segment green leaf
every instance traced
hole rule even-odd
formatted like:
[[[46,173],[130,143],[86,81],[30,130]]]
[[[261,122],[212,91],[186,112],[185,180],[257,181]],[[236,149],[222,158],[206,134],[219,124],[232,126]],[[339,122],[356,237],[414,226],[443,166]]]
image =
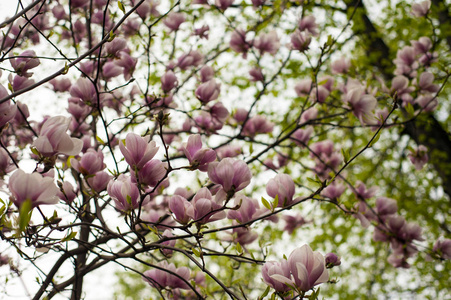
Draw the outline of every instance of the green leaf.
[[[344,162],[347,163],[349,161],[350,157],[350,151],[348,150],[344,150],[342,147],[341,152],[344,158]]]
[[[380,137],[381,131],[380,131],[375,135],[377,136],[374,136],[373,140],[370,142],[369,147],[371,147],[378,141]]]
[[[242,255],[243,253],[243,249],[239,242],[237,242],[236,247],[238,254]]]
[[[31,199],[27,199],[20,207],[19,216],[19,227],[21,231],[24,231],[27,226],[28,225],[31,218],[33,208],[32,205]]]
[[[270,203],[263,197],[262,196],[261,201],[262,203],[264,207],[265,207],[269,210],[272,210]]]
[[[125,9],[123,3],[119,0],[118,2],[118,6],[120,10],[124,13],[125,13]]]
[[[259,299],[263,299],[264,298],[269,294],[270,288],[268,285],[266,289],[261,296],[260,295]]]
[[[193,254],[197,256],[197,257],[201,257],[201,253],[197,249],[193,247],[191,250],[192,250]]]
[[[105,145],[105,142],[98,136],[96,136],[96,140],[102,145]]]
[[[70,233],[60,241],[64,242],[69,241],[73,239],[77,234],[77,232],[72,232]]]
[[[414,111],[415,111],[413,106],[412,104],[408,102],[406,106],[405,107],[406,112],[408,113],[409,117],[413,117],[414,115]]]
[[[277,193],[275,198],[274,198],[272,210],[273,210],[277,207],[279,203],[279,198]]]

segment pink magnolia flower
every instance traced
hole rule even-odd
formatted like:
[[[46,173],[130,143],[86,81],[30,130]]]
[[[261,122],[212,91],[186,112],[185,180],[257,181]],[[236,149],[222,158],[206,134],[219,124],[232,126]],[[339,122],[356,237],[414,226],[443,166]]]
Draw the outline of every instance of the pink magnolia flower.
[[[434,78],[435,78],[433,74],[429,72],[425,72],[421,73],[418,83],[419,88],[424,92],[436,93],[440,88],[438,85],[434,84],[433,85]]]
[[[254,82],[258,82],[259,81],[264,82],[265,78],[261,68],[255,67],[249,71],[249,74],[251,78],[250,80]]]
[[[116,37],[110,42],[105,45],[105,50],[107,53],[109,55],[113,57],[119,57],[119,52],[127,48],[127,40],[124,40],[126,39],[120,37]]]
[[[293,203],[293,197],[295,193],[295,186],[294,182],[290,176],[286,174],[279,174],[273,178],[269,180],[266,186],[266,190],[269,196],[273,198],[278,197],[278,207],[284,207],[289,205]]]
[[[269,133],[273,131],[274,125],[273,123],[269,121],[262,115],[256,115],[256,116],[249,118],[245,125],[243,129],[243,134],[247,136],[253,137],[258,134]]]
[[[140,196],[138,188],[135,184],[131,182],[131,178],[121,174],[116,180],[112,180],[108,183],[107,190],[108,194],[114,201],[117,209],[124,212],[137,208],[140,200]]]
[[[165,241],[160,244],[163,245],[171,247],[174,247],[176,243],[176,240],[174,239],[166,241]],[[162,235],[163,239],[165,237],[169,238],[174,236],[171,231],[170,229],[166,229],[163,233]],[[160,250],[164,253],[163,254],[167,256],[172,254],[173,252],[173,250],[171,249],[163,248]]]
[[[97,93],[94,85],[89,79],[85,78],[79,78],[75,84],[71,86],[70,91],[70,95],[73,97],[79,98],[84,102],[89,105],[91,105],[95,103],[97,103]]]
[[[325,255],[325,259],[326,267],[328,268],[332,268],[332,267],[341,265],[341,261],[340,257],[339,257],[334,253],[328,253]]]
[[[254,47],[258,49],[259,50],[262,55],[266,52],[267,52],[272,55],[276,54],[280,46],[279,38],[276,32],[274,31],[270,31],[272,32],[266,34],[264,33],[259,36],[254,42]]]
[[[118,76],[123,73],[123,68],[117,65],[114,61],[110,61],[110,62],[105,63],[102,68],[102,73],[105,79],[109,80],[110,79]]]
[[[341,57],[340,59],[336,60],[331,63],[332,73],[337,74],[347,74],[351,66],[351,64],[350,60],[345,58],[346,57]]]
[[[217,7],[223,11],[224,11],[232,5],[235,0],[215,0],[215,3]]]
[[[0,177],[2,177],[10,172],[15,169],[15,167],[10,157],[4,148],[0,148]]]
[[[384,197],[380,197],[376,199],[376,211],[379,216],[383,219],[387,216],[391,215],[396,214],[396,213],[398,209],[396,200],[390,198]]]
[[[18,91],[22,89],[26,88],[34,84],[36,82],[35,81],[26,77],[22,76],[16,75],[13,77],[11,73],[8,77],[8,81],[9,81],[12,87],[13,91]]]
[[[73,168],[83,175],[93,175],[98,172],[102,171],[106,166],[103,161],[104,157],[103,153],[100,149],[96,150],[90,147],[83,155],[80,160],[73,158],[70,160],[72,168]]]
[[[196,89],[195,94],[198,99],[203,103],[205,104],[212,101],[217,99],[219,95],[220,91],[220,84],[218,83],[213,79],[203,83]]]
[[[222,103],[223,102],[218,102],[209,108],[209,111],[212,117],[216,119],[221,123],[224,123],[228,117],[229,116],[229,112]]]
[[[191,202],[192,205],[187,207],[186,214],[199,223],[204,224],[225,218],[226,215],[224,211],[220,210],[223,206],[217,202],[222,199],[218,198],[218,194],[216,195],[216,199],[214,199],[210,191],[206,188],[201,188],[196,194],[193,198]]]
[[[53,79],[48,82],[52,85],[55,92],[68,92],[72,84],[71,83],[70,79],[66,78],[63,78],[59,79]]]
[[[0,129],[7,123],[15,117],[17,110],[17,106],[14,104],[11,105],[10,99],[6,101],[1,103],[0,104]],[[4,99],[3,98],[8,96],[8,93],[6,89],[0,84],[0,99]]]
[[[430,49],[431,51],[432,47],[432,42],[429,37],[423,36],[424,37],[420,37],[418,41],[413,40],[411,43],[413,47],[416,54],[427,54]]]
[[[356,182],[355,192],[357,197],[364,199],[368,199],[374,197],[378,189],[377,187],[372,187],[368,189],[367,189],[365,184],[363,182],[359,181]]]
[[[232,33],[230,41],[230,48],[234,51],[238,53],[242,53],[244,59],[245,58],[246,58],[248,50],[249,50],[252,45],[251,42],[247,41],[246,38],[246,33],[245,31],[241,29],[237,29]]]
[[[42,126],[38,137],[33,144],[42,155],[48,157],[58,154],[73,155],[77,155],[81,150],[83,146],[83,142],[79,139],[70,137],[66,132],[68,129],[71,118],[60,116],[48,118]]]
[[[142,137],[134,133],[128,133],[126,137],[125,142],[119,143],[119,147],[127,163],[133,168],[142,169],[144,165],[152,159],[158,151],[159,147],[157,147],[155,141],[149,141],[149,137]]]
[[[238,209],[229,210],[227,214],[227,218],[236,220],[240,223],[244,223],[248,222],[252,220],[256,217],[256,214],[259,208],[259,204],[257,200],[247,197],[243,195],[236,195],[234,201],[234,207]]]
[[[40,205],[57,204],[59,201],[57,194],[59,190],[54,183],[53,178],[47,177],[43,177],[41,174],[37,173],[28,174],[19,169],[13,173],[9,179],[8,187],[12,195],[12,202],[19,208],[25,201],[30,200],[32,207],[36,207]]]
[[[222,147],[221,147],[218,149],[216,151],[219,158],[222,159],[226,157],[235,157],[241,154],[242,154],[242,147],[238,145],[226,145]]]
[[[99,193],[106,189],[108,184],[111,180],[113,177],[104,171],[101,171],[96,173],[91,178],[91,176],[86,179],[90,188],[96,192]]]
[[[305,31],[301,31],[297,29],[291,36],[291,45],[292,49],[297,50],[301,52],[303,52],[309,49],[309,46],[311,42],[311,37],[310,33]]]
[[[214,71],[212,67],[206,65],[202,67],[200,71],[200,79],[202,83],[204,83],[210,81],[214,76]]]
[[[419,105],[425,112],[430,112],[435,110],[439,104],[437,98],[430,94],[424,94],[426,95],[421,95],[417,98],[415,99],[414,103]]]
[[[245,188],[250,182],[252,176],[249,168],[244,161],[230,158],[225,158],[218,162],[213,162],[209,164],[208,171],[208,175],[211,181],[214,183],[221,185],[225,192],[227,193],[232,191],[235,192]]]
[[[279,292],[285,292],[290,289],[285,283],[278,280],[276,275],[280,276],[287,279],[291,278],[290,267],[289,269],[288,261],[284,260],[279,262],[273,261],[269,261],[264,264],[262,268],[262,273],[263,281],[268,285],[274,289]],[[276,278],[273,277],[276,276]]]
[[[433,250],[435,252],[442,258],[446,260],[450,260],[451,258],[451,239],[445,239],[447,238],[443,239],[439,239],[434,243]]]
[[[67,181],[65,181],[62,186],[62,192],[60,189],[57,194],[59,198],[69,204],[73,202],[77,195],[77,191],[76,191],[71,183]]]
[[[417,149],[411,152],[408,156],[410,160],[417,170],[421,170],[426,163],[428,162],[428,158],[427,149],[424,145],[419,145]]]
[[[216,152],[209,148],[202,148],[201,136],[198,134],[195,135],[191,135],[188,139],[188,142],[183,144],[183,150],[190,163],[191,167],[195,169],[197,168],[202,171],[206,172],[208,168],[208,164],[216,160]]]
[[[298,27],[300,31],[305,31],[309,32],[312,36],[318,36],[319,32],[318,31],[318,26],[317,26],[315,17],[310,15],[311,16],[306,16],[299,21]]]
[[[200,65],[203,61],[203,55],[197,51],[193,50],[180,56],[177,61],[177,66],[183,70],[184,70],[191,66],[196,66]]]
[[[20,54],[19,58],[14,58],[10,59],[10,61],[11,65],[17,73],[18,75],[26,77],[31,77],[33,73],[27,71],[36,67],[40,64],[40,60],[36,56],[36,55],[35,51],[31,50],[27,50]]]
[[[328,185],[321,193],[322,195],[331,199],[337,199],[342,195],[346,188],[345,186],[339,183],[335,183],[337,182],[335,180],[333,183]]]
[[[139,181],[140,184],[153,187],[157,186],[159,182],[163,179],[167,172],[167,163],[164,163],[157,159],[153,159],[144,164],[142,168],[138,170],[137,174],[134,173],[132,173],[132,178],[133,182]]]
[[[159,3],[153,0],[146,0],[137,8],[136,12],[142,19],[146,19],[149,15],[155,16],[159,16],[160,14],[157,9],[157,7]]]
[[[191,216],[187,214],[187,212],[188,208],[192,207],[192,204],[184,197],[180,195],[175,195],[170,198],[168,203],[170,211],[174,214],[174,219],[181,224],[186,224],[191,220]]]
[[[298,214],[296,215],[283,215],[283,218],[285,222],[285,225],[283,230],[287,232],[287,233],[291,235],[294,231],[296,229],[308,223],[302,215]]]
[[[310,79],[303,79],[296,84],[294,88],[296,93],[298,97],[307,96],[311,91],[313,87],[312,84],[312,80]]]
[[[185,15],[183,13],[171,12],[166,17],[163,22],[170,30],[171,32],[173,31],[177,31],[182,23],[184,23],[186,19]]]
[[[362,124],[369,124],[374,120],[374,116],[372,115],[372,111],[376,108],[377,104],[377,99],[373,96],[368,94],[364,94],[364,88],[354,88],[347,92],[345,99],[352,111],[355,116],[359,119]]]
[[[124,51],[120,51],[119,54],[119,59],[115,60],[114,63],[119,66],[122,67],[123,73],[125,80],[130,80],[134,72],[138,60],[135,58],[131,57],[128,53]]]
[[[209,35],[208,30],[209,32],[210,28],[208,25],[204,25],[199,28],[195,28],[193,34],[193,35],[197,36],[202,39],[207,39],[208,41]]]
[[[173,263],[169,264],[165,261],[157,263],[157,268],[144,272],[143,280],[147,282],[156,288],[161,289],[168,287],[172,289],[180,288],[181,289],[190,289],[189,282],[191,274],[189,268],[185,267],[176,268]]]
[[[431,1],[427,0],[428,1],[423,1],[419,3],[416,3],[412,4],[412,14],[417,17],[423,17],[427,15],[429,11],[431,5]]]
[[[327,282],[329,278],[329,274],[326,268],[324,256],[318,252],[313,252],[311,248],[307,245],[303,245],[303,246],[294,250],[290,255],[288,259],[288,266],[293,277],[288,277],[284,275],[276,274],[269,277],[279,282],[293,286],[300,291],[307,292],[315,286],[322,283]]]

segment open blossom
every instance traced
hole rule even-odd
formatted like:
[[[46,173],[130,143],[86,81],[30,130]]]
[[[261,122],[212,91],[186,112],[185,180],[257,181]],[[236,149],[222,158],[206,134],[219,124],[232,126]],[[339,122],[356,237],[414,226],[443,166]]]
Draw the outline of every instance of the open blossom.
[[[363,124],[371,123],[373,121],[374,117],[371,112],[377,107],[377,101],[375,97],[369,94],[365,94],[363,88],[353,88],[346,93],[345,102],[347,102],[351,109],[353,113],[360,121]]]
[[[427,149],[424,145],[419,145],[417,149],[411,152],[408,156],[410,160],[417,170],[421,170],[426,163],[428,162],[428,158]]]
[[[157,159],[153,159],[144,164],[144,166],[140,169],[139,169],[137,173],[133,172],[132,175],[132,182],[136,182],[138,179],[140,184],[153,187],[157,186],[159,182],[163,179],[167,172],[167,163],[164,163]]]
[[[177,31],[182,23],[185,22],[186,19],[184,14],[183,13],[171,12],[166,17],[163,22],[170,30],[171,31]]]
[[[190,289],[189,282],[191,274],[190,270],[186,267],[176,268],[173,263],[169,264],[165,261],[157,263],[157,268],[144,272],[143,280],[147,282],[151,285],[159,289],[165,288],[167,287],[173,289],[179,288],[182,289]],[[171,273],[167,272],[170,271]]]
[[[443,239],[439,239],[434,243],[433,250],[435,252],[442,258],[448,260],[450,260],[451,258],[451,239],[445,239],[447,238]]]
[[[159,149],[156,145],[156,141],[149,141],[149,137],[142,137],[134,133],[128,133],[125,140],[125,143],[119,143],[119,147],[127,163],[133,168],[141,169],[145,164],[153,158]]]
[[[55,184],[53,178],[47,177],[43,177],[41,174],[37,173],[28,174],[18,168],[10,177],[8,186],[12,196],[13,203],[19,208],[25,201],[30,200],[32,207],[36,207],[40,205],[55,204],[59,203],[59,198],[57,194],[59,190]]]
[[[20,54],[20,57],[10,59],[11,66],[12,66],[19,76],[30,77],[34,74],[27,71],[36,67],[40,64],[40,60],[36,56],[36,55],[35,51],[31,50],[27,50]]]
[[[140,196],[138,188],[135,184],[131,182],[131,178],[124,175],[120,175],[116,180],[112,180],[108,183],[107,190],[108,194],[114,201],[117,209],[124,212],[137,208],[139,204]]]
[[[102,171],[106,166],[103,161],[104,157],[102,152],[99,148],[96,152],[96,150],[90,147],[83,155],[80,160],[72,158],[70,162],[72,167],[79,172],[85,175],[93,175],[98,172]]]
[[[225,158],[218,162],[213,162],[209,164],[208,173],[210,180],[214,183],[221,185],[225,192],[234,191],[238,191],[245,188],[250,182],[252,176],[249,168],[244,161],[230,158]]]
[[[290,274],[286,271],[286,267],[282,268],[282,272],[275,272],[269,276],[272,280],[287,285],[295,287],[297,291],[307,292],[315,286],[322,283],[327,282],[329,278],[329,274],[326,268],[324,256],[318,252],[313,252],[311,248],[307,245],[303,245],[303,246],[294,250],[290,255],[287,262]],[[284,267],[282,260],[279,267]]]
[[[8,122],[14,118],[16,114],[17,110],[17,106],[15,104],[11,104],[10,100],[7,100],[7,101],[0,103],[0,129]],[[6,89],[0,83],[0,99],[4,99],[3,98],[8,96],[8,93]]]
[[[291,278],[290,269],[287,260],[283,260],[279,262],[273,261],[269,261],[264,264],[262,268],[262,273],[263,281],[268,285],[277,291],[281,292],[285,292],[290,289],[285,283],[273,278],[274,275],[278,275],[287,278]]]
[[[184,196],[175,195],[169,199],[169,207],[176,221],[182,224],[187,224],[189,221],[194,220],[202,224],[222,219],[225,217],[225,212],[220,210],[221,206],[213,197],[210,191],[206,188],[201,188],[196,194],[190,203]]]
[[[350,60],[345,58],[346,57],[341,57],[341,58],[332,62],[331,65],[332,73],[335,74],[347,74],[351,66],[351,64]]]
[[[238,53],[242,53],[243,54],[243,58],[246,58],[248,50],[249,50],[251,46],[251,42],[247,41],[246,38],[246,33],[244,30],[238,29],[232,33],[230,41],[230,48],[234,51]]]
[[[310,15],[311,16],[306,16],[299,21],[298,27],[300,31],[305,31],[309,32],[312,36],[316,36],[319,34],[318,30],[318,26],[317,26],[315,17]]]
[[[273,198],[278,197],[278,207],[284,207],[289,205],[293,203],[293,197],[295,193],[295,186],[294,182],[289,175],[285,174],[278,174],[267,183],[266,190],[269,196]]]
[[[416,3],[412,4],[412,14],[417,17],[422,17],[426,16],[429,10],[431,5],[431,1],[427,0],[428,1],[423,1],[419,3]]]
[[[196,89],[195,94],[198,99],[205,104],[218,98],[220,91],[220,86],[222,86],[213,79],[212,79],[208,81],[203,83]]]
[[[311,36],[309,32],[301,31],[297,29],[291,36],[291,43],[292,49],[299,50],[297,51],[303,52],[309,49],[309,46],[311,42]]]
[[[73,97],[79,98],[84,102],[89,105],[90,105],[97,102],[97,93],[94,85],[89,79],[85,78],[79,78],[76,83],[71,86],[70,91],[70,95]]]
[[[265,116],[261,115],[257,115],[248,119],[243,129],[243,134],[247,136],[253,137],[258,134],[267,133],[269,133],[273,131],[274,125],[273,123],[267,120]]]
[[[81,150],[83,146],[83,142],[79,139],[70,137],[66,132],[68,130],[69,124],[71,119],[61,116],[57,116],[47,119],[42,126],[38,137],[33,144],[42,155],[48,157],[58,154],[73,155],[77,155]]]
[[[256,214],[259,208],[259,204],[257,200],[247,197],[243,195],[236,195],[234,201],[234,207],[238,209],[229,210],[227,214],[227,218],[236,220],[240,223],[245,223],[251,220],[256,217]]]
[[[197,168],[202,171],[206,172],[208,168],[208,164],[216,160],[216,152],[209,148],[202,148],[201,136],[198,134],[192,135],[188,138],[188,142],[183,144],[183,150],[190,163],[193,168]]]
[[[270,31],[272,32],[266,34],[264,33],[259,36],[254,42],[254,47],[258,49],[259,50],[261,54],[267,52],[272,55],[276,54],[280,46],[279,38],[276,32],[274,31]]]
[[[10,157],[4,148],[0,148],[0,177],[4,176],[5,175],[15,169],[15,167]]]

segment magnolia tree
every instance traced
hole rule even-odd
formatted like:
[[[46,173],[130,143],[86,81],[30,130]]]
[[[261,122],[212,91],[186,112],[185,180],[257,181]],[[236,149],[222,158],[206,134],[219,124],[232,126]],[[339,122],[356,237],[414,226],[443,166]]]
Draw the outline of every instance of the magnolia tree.
[[[402,298],[411,293],[437,299],[446,296],[451,245],[449,219],[451,188],[451,144],[447,82],[450,76],[451,18],[447,1],[388,1],[372,6],[371,1],[221,0],[164,1],[142,0],[18,0],[15,13],[1,23],[0,148],[1,201],[0,218],[0,260],[5,296],[19,296],[7,285],[19,285],[22,295],[34,299],[99,297],[101,291],[86,290],[91,273],[114,264],[124,270],[104,281],[115,283],[117,298],[210,299],[316,299],[319,295],[334,298]]]

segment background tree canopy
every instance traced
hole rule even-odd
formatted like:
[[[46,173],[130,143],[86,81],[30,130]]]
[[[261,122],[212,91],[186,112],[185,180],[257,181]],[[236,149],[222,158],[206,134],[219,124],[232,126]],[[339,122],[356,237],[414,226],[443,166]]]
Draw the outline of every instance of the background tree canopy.
[[[56,296],[72,299],[99,299],[103,292],[86,289],[90,273],[112,264],[121,268],[109,279],[116,299],[330,299],[445,299],[449,294],[451,169],[450,85],[451,65],[451,14],[449,1],[275,0],[215,0],[169,1],[139,0],[18,0],[16,13],[0,23],[0,174],[1,194],[0,223],[0,261],[4,298],[22,296],[33,299],[50,299]]]

